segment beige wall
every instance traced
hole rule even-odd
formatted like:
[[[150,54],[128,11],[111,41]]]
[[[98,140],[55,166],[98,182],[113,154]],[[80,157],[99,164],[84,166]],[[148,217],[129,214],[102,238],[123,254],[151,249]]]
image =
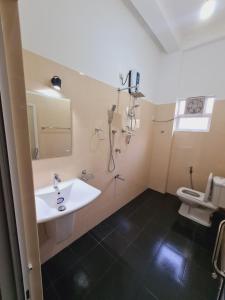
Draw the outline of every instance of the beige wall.
[[[202,132],[176,132],[174,136],[173,145],[171,155],[171,161],[169,171],[168,184],[167,191],[174,194],[179,186],[189,186],[190,183],[188,170],[189,166],[194,166],[194,172],[193,176],[194,184],[194,188],[204,192],[209,174],[211,171],[216,175],[225,177],[225,101],[217,101],[215,103],[210,132],[206,133]]]
[[[158,122],[154,122],[153,124],[152,143],[152,147],[150,169],[149,186],[154,190],[164,193],[166,192],[167,184],[168,170],[170,159],[172,140],[173,122],[164,122],[166,123]],[[168,120],[174,117],[175,104],[165,104],[161,105],[156,105],[154,113],[154,120],[157,121]]]
[[[204,192],[208,177],[210,172],[212,172],[216,175],[225,176],[225,101],[216,101],[215,103],[210,132],[176,132],[172,136],[172,123],[159,123],[154,124],[153,135],[153,147],[151,159],[151,166],[149,186],[157,191],[175,194],[178,187],[184,186],[189,187],[190,185],[189,174],[188,170],[189,166],[194,166],[194,172],[193,176],[194,184],[194,188]],[[174,104],[169,104],[167,105],[161,105],[157,106],[156,119],[170,119],[174,112]]]
[[[35,188],[41,187],[52,184],[53,173],[58,173],[63,181],[75,177],[80,176],[82,169],[86,169],[90,172],[94,173],[95,177],[90,183],[102,190],[102,195],[90,205],[84,208],[75,214],[75,226],[73,236],[69,239],[61,244],[57,244],[46,236],[44,225],[39,226],[39,231],[41,255],[42,261],[46,260],[96,225],[104,219],[147,188],[148,184],[150,156],[152,119],[153,111],[153,105],[149,102],[143,101],[139,109],[138,114],[141,120],[140,127],[128,146],[125,142],[125,136],[119,132],[116,137],[116,141],[115,146],[121,148],[122,153],[117,155],[116,159],[117,167],[114,173],[110,174],[106,171],[107,167],[109,147],[108,138],[107,110],[111,108],[112,104],[117,104],[119,112],[123,113],[128,105],[130,100],[127,93],[122,93],[118,98],[118,92],[112,87],[87,77],[51,61],[24,50],[24,59],[26,86],[27,90],[36,90],[46,88],[49,84],[49,80],[54,75],[59,75],[62,79],[63,91],[65,97],[71,99],[72,104],[73,124],[73,154],[69,157],[33,161],[34,182]],[[104,129],[105,140],[99,141],[94,132],[95,127]],[[125,178],[125,182],[116,181],[112,178],[118,173]]]

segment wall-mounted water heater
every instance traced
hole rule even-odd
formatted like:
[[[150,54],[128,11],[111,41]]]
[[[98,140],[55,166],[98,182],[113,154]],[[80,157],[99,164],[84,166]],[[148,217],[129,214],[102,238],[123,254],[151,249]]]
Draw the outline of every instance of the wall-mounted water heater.
[[[129,81],[129,92],[130,94],[138,92],[140,81],[140,73],[135,70],[130,70],[129,73],[129,78],[128,83]]]
[[[123,87],[128,81],[128,87],[123,88],[119,88],[118,91],[120,92],[126,90],[128,90],[131,95],[135,98],[140,98],[145,97],[143,93],[139,92],[140,78],[140,73],[135,70],[130,70],[126,77],[126,79],[127,80],[123,81],[123,77],[120,76]]]

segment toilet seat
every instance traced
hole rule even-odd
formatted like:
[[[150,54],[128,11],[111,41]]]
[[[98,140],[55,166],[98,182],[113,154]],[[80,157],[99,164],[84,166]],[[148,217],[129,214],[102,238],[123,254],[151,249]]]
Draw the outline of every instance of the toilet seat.
[[[204,193],[195,190],[184,187],[179,188],[176,193],[182,203],[179,210],[179,214],[185,217],[205,226],[210,227],[211,225],[211,218],[214,212],[220,207],[225,208],[225,178],[215,177],[214,178],[211,172],[208,178],[206,189]]]
[[[214,210],[218,209],[211,203],[213,202],[206,202],[205,199],[205,194],[201,192],[184,187],[182,187],[177,190],[177,195],[185,204],[190,205],[194,207],[200,206]]]
[[[187,198],[187,199],[194,200],[203,201],[204,199],[205,194],[201,192],[194,190],[191,189],[186,187],[182,187],[177,190],[177,195],[179,196],[183,196]],[[193,195],[196,194],[196,196]]]
[[[213,202],[205,201],[205,194],[201,192],[190,189],[185,187],[182,187],[177,190],[177,195],[181,201],[183,203],[182,204],[178,212],[181,215],[204,226],[210,227],[211,225],[211,216],[213,212],[217,210],[217,206],[216,208],[212,203]]]
[[[179,210],[179,214],[196,222],[203,225],[204,226],[210,227],[211,225],[211,217],[214,211],[218,209],[213,203],[212,200],[211,202],[212,196],[213,174],[211,173],[209,176],[206,188],[206,192],[204,193],[191,189],[184,187],[179,188],[176,193],[182,203],[180,208]]]
[[[187,188],[188,189],[184,189],[183,188],[182,193],[198,198],[202,197],[201,196],[201,193],[194,190],[189,189]]]

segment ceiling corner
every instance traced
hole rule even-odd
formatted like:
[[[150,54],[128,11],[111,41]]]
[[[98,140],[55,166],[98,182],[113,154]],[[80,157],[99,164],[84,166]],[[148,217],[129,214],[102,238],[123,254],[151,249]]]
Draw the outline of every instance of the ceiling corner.
[[[178,40],[175,34],[172,30],[168,23],[168,22],[159,5],[157,1],[155,0],[129,0],[134,7],[137,11],[142,17],[149,28],[153,33],[165,51],[165,52],[170,53],[174,52],[179,50],[179,45]]]

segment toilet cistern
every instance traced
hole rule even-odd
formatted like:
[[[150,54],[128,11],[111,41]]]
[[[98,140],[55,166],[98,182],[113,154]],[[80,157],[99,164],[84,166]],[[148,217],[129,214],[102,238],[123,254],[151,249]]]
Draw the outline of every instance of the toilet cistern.
[[[61,180],[58,174],[55,173],[53,179],[53,186],[56,191],[59,192],[59,188],[58,185],[61,181]]]

